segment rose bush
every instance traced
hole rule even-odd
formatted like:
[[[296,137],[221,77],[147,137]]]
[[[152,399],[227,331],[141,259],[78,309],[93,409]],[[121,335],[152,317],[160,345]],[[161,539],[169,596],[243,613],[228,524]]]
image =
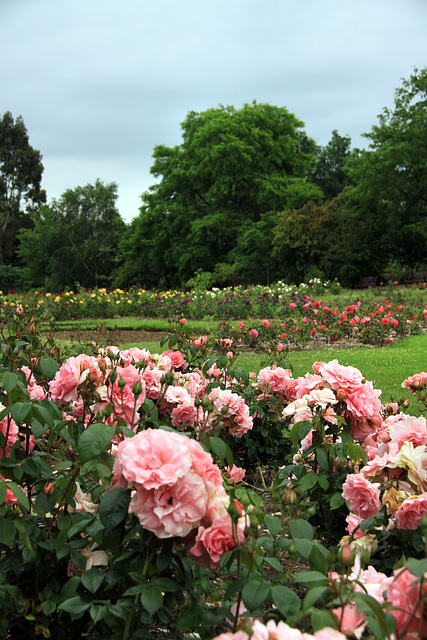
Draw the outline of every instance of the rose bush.
[[[177,338],[176,347],[157,354],[143,350],[93,346],[91,353],[61,353],[50,336],[41,340],[34,322],[26,323],[25,314],[14,313],[0,340],[0,637],[9,638],[175,638],[341,638],[358,632],[395,640],[424,638],[425,498],[427,491],[426,422],[400,412],[400,406],[380,405],[380,393],[358,370],[332,362],[315,363],[313,373],[294,379],[279,350],[277,360],[249,378],[236,370],[231,353],[199,358]],[[250,435],[271,427],[270,437],[284,441],[283,465],[272,487],[252,487],[232,459]],[[424,386],[407,382],[423,402]],[[266,511],[260,494],[272,501]],[[252,480],[254,468],[245,470]]]

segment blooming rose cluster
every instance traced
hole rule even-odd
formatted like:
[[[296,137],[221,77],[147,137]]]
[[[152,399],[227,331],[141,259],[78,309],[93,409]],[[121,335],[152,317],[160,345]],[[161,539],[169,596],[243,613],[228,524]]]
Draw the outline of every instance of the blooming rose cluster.
[[[347,581],[352,588],[354,592],[366,593],[373,598],[382,606],[387,602],[390,606],[390,612],[395,618],[398,637],[417,639],[425,636],[424,632],[420,635],[423,625],[423,601],[421,591],[421,585],[418,579],[405,568],[394,571],[393,576],[388,577],[383,573],[376,571],[374,567],[370,566],[363,570],[361,568],[360,557],[356,556],[355,563],[349,575],[344,577],[332,572],[328,575],[333,582]],[[355,601],[350,599],[341,607],[335,608],[332,612],[336,615],[340,630],[347,636],[361,637],[366,625],[365,617],[367,613],[357,610]]]
[[[389,527],[395,526],[399,529],[415,530],[420,525],[423,514],[427,514],[427,422],[422,416],[418,418],[403,414],[392,414],[383,421],[382,428],[375,434],[368,437],[363,444],[368,454],[369,461],[358,474],[352,474],[347,477],[343,487],[343,497],[347,500],[349,508],[362,520],[376,515],[385,504],[390,520]]]
[[[234,393],[227,389],[223,389],[216,387],[209,393],[208,398],[213,403],[214,411],[210,415],[210,423],[214,425],[218,422],[222,429],[227,429],[229,434],[235,437],[240,437],[253,427],[253,420],[249,412],[249,408],[242,397],[236,393]]]
[[[131,507],[144,528],[154,533],[158,538],[183,537],[199,526],[209,527],[217,520],[227,515],[226,508],[228,497],[223,486],[220,469],[213,463],[211,455],[205,451],[199,443],[184,435],[159,429],[147,429],[130,438],[125,438],[118,446],[113,471],[118,486],[132,489]]]
[[[281,370],[288,372],[286,381],[282,378],[282,387],[281,392],[284,399],[289,401],[282,411],[282,418],[292,418],[292,424],[305,420],[311,421],[315,413],[321,412],[325,420],[333,424],[337,424],[337,415],[343,416],[350,424],[352,437],[357,440],[364,440],[366,436],[377,431],[382,424],[380,395],[382,391],[374,389],[372,383],[364,379],[360,371],[354,367],[341,365],[336,359],[328,363],[318,362],[313,365],[314,374],[309,373],[294,380],[288,370]],[[262,386],[266,386],[263,381],[267,378],[267,386],[272,390],[274,389],[269,381],[270,373],[262,370]],[[273,376],[273,383],[277,388],[277,382]]]
[[[273,619],[264,624],[258,620],[256,620],[251,623],[246,625],[247,631],[242,630],[235,633],[229,632],[223,633],[213,639],[216,640],[309,640],[313,639],[320,640],[346,640],[346,635],[330,627],[326,627],[317,631],[313,634],[302,632],[295,628],[292,628],[283,621],[276,623]]]
[[[146,398],[152,400],[156,405],[160,414],[168,414],[172,425],[178,428],[184,424],[206,431],[219,426],[238,438],[253,426],[248,406],[241,397],[227,390],[214,390],[211,398],[212,410],[208,413],[199,406],[211,378],[225,377],[223,369],[210,370],[206,376],[200,371],[186,372],[188,365],[182,352],[168,349],[161,354],[152,354],[136,347],[121,351],[116,347],[108,347],[99,351],[99,356],[80,355],[68,358],[60,368],[49,385],[50,399],[68,406],[73,418],[85,416],[85,423],[104,421],[114,426],[121,422],[136,431],[140,418],[139,411]],[[228,409],[223,411],[227,403]]]

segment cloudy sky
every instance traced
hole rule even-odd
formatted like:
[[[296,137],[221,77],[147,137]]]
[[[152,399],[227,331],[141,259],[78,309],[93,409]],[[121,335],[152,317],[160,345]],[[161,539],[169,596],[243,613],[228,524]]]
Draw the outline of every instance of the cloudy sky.
[[[201,111],[221,104],[238,106],[254,100],[286,107],[305,123],[305,131],[321,145],[327,144],[335,128],[342,135],[350,135],[354,146],[367,146],[360,134],[370,131],[383,107],[393,107],[394,89],[417,68],[427,65],[427,0],[0,0],[0,34],[1,50],[0,115],[10,110],[15,118],[22,114],[33,147],[42,152],[44,168],[43,181],[49,200],[60,196],[66,189],[100,180],[119,183],[119,211],[127,222],[137,215],[141,193],[155,182],[150,173],[154,145],[176,146],[181,140],[180,124],[190,110]]]

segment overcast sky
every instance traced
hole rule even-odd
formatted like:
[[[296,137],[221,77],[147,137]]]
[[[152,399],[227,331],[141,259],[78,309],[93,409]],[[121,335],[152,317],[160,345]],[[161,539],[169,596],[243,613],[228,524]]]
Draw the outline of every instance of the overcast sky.
[[[333,129],[352,138],[352,146],[367,146],[360,134],[370,131],[383,107],[393,107],[394,90],[417,68],[427,65],[427,0],[0,0],[0,115],[10,110],[15,118],[22,114],[33,147],[42,152],[44,168],[43,183],[49,200],[60,196],[67,189],[100,180],[118,183],[120,215],[128,222],[138,214],[141,193],[155,182],[150,173],[154,145],[174,146],[181,143],[181,124],[189,110],[200,111],[223,104],[238,107],[253,100],[286,107],[305,123],[305,130],[320,146],[329,143]]]

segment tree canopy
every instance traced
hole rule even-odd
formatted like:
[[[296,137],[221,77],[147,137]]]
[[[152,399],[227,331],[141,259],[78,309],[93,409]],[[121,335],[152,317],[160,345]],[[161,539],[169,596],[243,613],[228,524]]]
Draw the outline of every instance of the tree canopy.
[[[306,188],[306,180],[314,164],[314,143],[310,145],[302,128],[304,124],[285,108],[253,102],[237,109],[231,106],[209,109],[200,113],[190,111],[182,124],[182,144],[172,148],[161,145],[155,147],[151,172],[160,181],[142,195],[142,207],[123,246],[127,259],[121,273],[123,278],[138,279],[148,286],[161,282],[167,286],[185,283],[199,267],[207,272],[213,270],[216,264],[229,261],[229,254],[236,246],[241,228],[248,223],[258,223],[267,212],[282,211],[297,192],[300,196]]]
[[[427,265],[427,68],[419,69],[415,68],[409,79],[403,79],[402,84],[395,92],[394,109],[385,108],[378,118],[378,123],[365,136],[370,142],[369,149],[361,151],[350,160],[349,165],[350,176],[357,185],[357,194],[360,207],[380,229],[379,240],[387,260],[399,260],[407,266],[414,268]]]
[[[29,272],[30,280],[34,286],[44,285],[54,290],[72,287],[77,283],[85,287],[107,286],[111,284],[111,274],[117,263],[117,247],[126,227],[116,207],[117,196],[117,183],[104,184],[99,178],[95,183],[66,190],[58,200],[53,200],[50,206],[44,206],[34,220],[34,228],[20,231],[20,254]]]
[[[31,216],[47,198],[45,192],[41,187],[43,168],[41,154],[30,145],[27,130],[21,115],[15,119],[8,110],[0,119],[0,264],[16,264],[17,258],[16,254],[17,246],[16,237],[18,230],[31,224]]]

